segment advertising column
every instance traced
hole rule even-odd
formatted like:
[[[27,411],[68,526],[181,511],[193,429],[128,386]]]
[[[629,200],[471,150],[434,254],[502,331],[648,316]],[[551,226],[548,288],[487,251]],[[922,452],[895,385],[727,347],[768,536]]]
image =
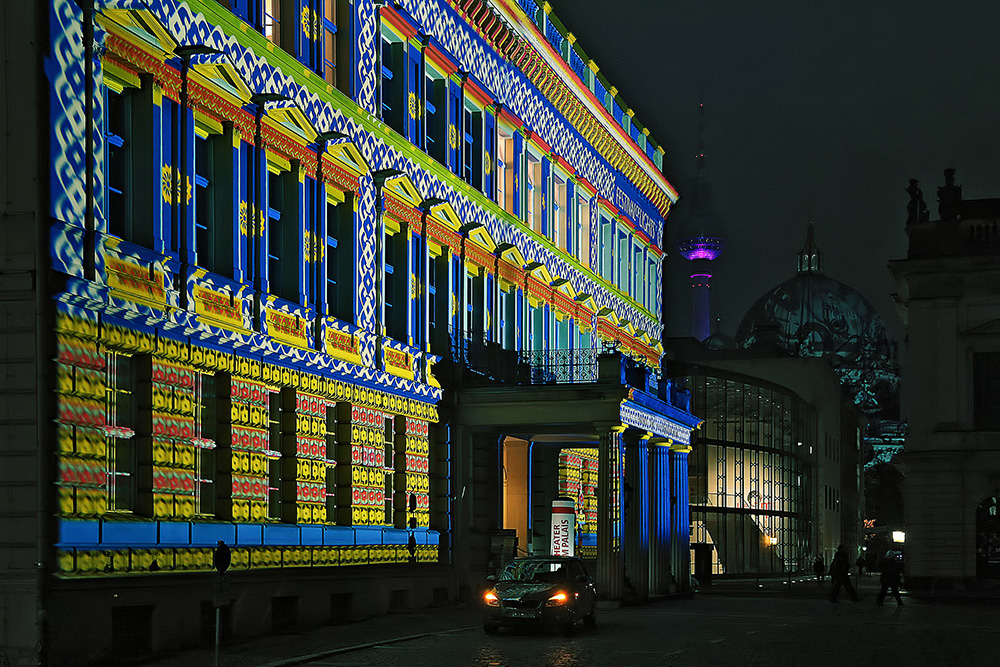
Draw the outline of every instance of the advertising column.
[[[573,556],[575,541],[575,501],[569,498],[562,497],[552,500],[550,542],[550,553],[555,556]]]

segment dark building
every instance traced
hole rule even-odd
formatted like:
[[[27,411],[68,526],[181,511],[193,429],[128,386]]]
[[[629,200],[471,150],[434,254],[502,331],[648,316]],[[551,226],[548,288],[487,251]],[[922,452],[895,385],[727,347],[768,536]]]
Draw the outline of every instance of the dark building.
[[[912,588],[946,589],[958,586],[982,586],[1000,577],[1000,521],[998,517],[1000,489],[1000,305],[1000,199],[962,200],[961,187],[954,184],[954,170],[945,170],[945,185],[938,188],[939,219],[931,220],[916,180],[911,180],[906,231],[909,239],[907,257],[888,263],[897,291],[895,298],[907,332],[905,411],[909,426],[904,453],[906,469],[905,506],[906,583]]]

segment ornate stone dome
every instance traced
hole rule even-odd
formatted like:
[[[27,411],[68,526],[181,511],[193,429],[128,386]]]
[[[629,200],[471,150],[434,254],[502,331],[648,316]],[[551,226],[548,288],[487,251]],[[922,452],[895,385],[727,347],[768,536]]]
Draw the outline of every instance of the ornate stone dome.
[[[855,401],[866,413],[889,407],[897,401],[899,376],[894,342],[890,339],[881,319],[868,300],[853,288],[823,274],[820,253],[813,240],[813,227],[810,223],[805,247],[799,253],[797,274],[764,294],[748,311],[737,330],[737,341],[749,348],[762,343],[765,337],[772,340],[776,334],[778,347],[791,355],[826,358],[841,376],[842,382],[854,392]]]

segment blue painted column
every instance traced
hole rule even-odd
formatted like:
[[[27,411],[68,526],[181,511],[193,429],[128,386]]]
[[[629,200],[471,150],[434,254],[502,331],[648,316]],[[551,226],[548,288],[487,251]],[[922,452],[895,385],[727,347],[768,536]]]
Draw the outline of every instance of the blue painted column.
[[[626,598],[644,599],[649,595],[649,496],[648,435],[630,429],[623,435],[624,463],[624,473],[623,496],[626,502],[623,507],[624,537],[622,549],[624,556],[624,572],[626,579],[624,594]]]
[[[671,568],[678,585],[678,591],[689,591],[690,573],[690,520],[688,478],[688,455],[692,448],[688,445],[671,444],[670,449],[670,457],[672,501],[671,524]]]
[[[598,425],[599,443],[598,452],[598,471],[597,564],[596,585],[600,598],[606,600],[621,600],[624,581],[624,570],[621,554],[621,517],[622,471],[621,434],[624,429],[622,425]]]
[[[651,594],[665,594],[669,592],[670,576],[671,542],[670,538],[671,518],[670,453],[666,441],[651,439],[648,443],[649,462],[650,516],[650,533],[649,562],[650,574],[649,589]]]

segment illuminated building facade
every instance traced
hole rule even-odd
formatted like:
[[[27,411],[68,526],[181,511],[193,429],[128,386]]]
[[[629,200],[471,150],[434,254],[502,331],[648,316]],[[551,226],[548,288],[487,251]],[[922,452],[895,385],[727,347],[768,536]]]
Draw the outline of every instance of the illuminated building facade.
[[[1000,263],[1000,199],[962,200],[961,187],[954,184],[954,170],[945,170],[945,186],[938,187],[939,219],[930,220],[916,180],[910,182],[911,199],[906,229],[909,241],[907,256],[889,263],[896,290],[895,299],[907,331],[904,364],[906,387],[904,404],[909,426],[904,451],[906,474],[904,497],[906,583],[909,588],[936,591],[987,586],[991,591],[1000,575],[1000,437],[1000,384],[1000,293],[997,280]]]
[[[216,594],[226,632],[235,638],[438,602],[474,588],[491,561],[491,530],[519,530],[522,549],[540,549],[548,502],[565,492],[578,458],[598,503],[577,497],[585,526],[579,545],[593,559],[603,596],[644,595],[668,590],[671,569],[686,570],[688,524],[685,488],[690,431],[700,422],[656,378],[661,352],[661,245],[665,218],[677,195],[661,174],[662,153],[565,28],[533,0],[329,0],[37,1],[8,7],[7,37],[23,71],[24,108],[6,119],[24,169],[8,172],[4,222],[11,261],[4,266],[7,347],[2,361],[14,380],[3,390],[8,440],[25,443],[2,454],[6,481],[20,490],[3,516],[5,639],[11,661],[70,663],[136,658],[197,643],[214,617],[212,550],[222,540],[232,549],[229,589]]]

